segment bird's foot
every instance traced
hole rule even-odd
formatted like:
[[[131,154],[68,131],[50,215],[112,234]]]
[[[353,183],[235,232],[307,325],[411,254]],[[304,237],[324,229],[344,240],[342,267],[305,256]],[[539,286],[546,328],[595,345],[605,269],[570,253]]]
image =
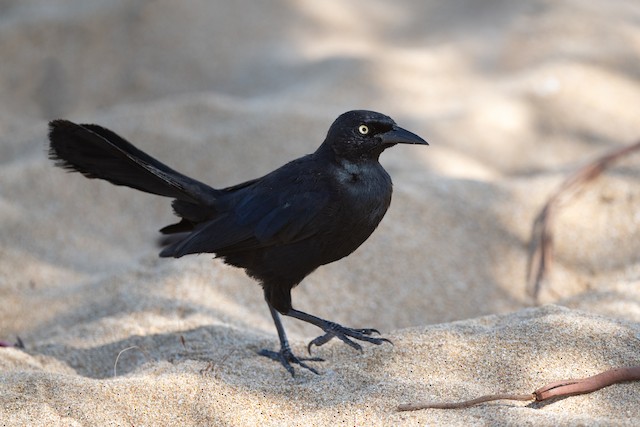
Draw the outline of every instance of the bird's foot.
[[[309,353],[311,353],[311,346],[322,346],[333,338],[336,337],[345,343],[358,351],[362,351],[362,346],[351,339],[350,338],[371,343],[377,345],[387,342],[388,343],[393,344],[389,339],[372,337],[372,334],[380,334],[378,330],[374,329],[356,329],[345,327],[333,322],[326,321],[322,328],[325,332],[325,334],[316,338],[309,343],[307,347]]]
[[[303,368],[308,370],[319,376],[318,371],[304,362],[323,362],[324,359],[317,357],[302,358],[295,356],[289,347],[286,347],[282,347],[279,352],[264,349],[259,352],[260,355],[267,357],[282,364],[286,370],[290,373],[292,377],[295,377],[294,369],[292,364],[296,364]]]

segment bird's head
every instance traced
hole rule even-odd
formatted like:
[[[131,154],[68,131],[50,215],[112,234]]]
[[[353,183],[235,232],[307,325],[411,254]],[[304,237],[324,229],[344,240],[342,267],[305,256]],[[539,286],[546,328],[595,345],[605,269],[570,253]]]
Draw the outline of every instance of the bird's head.
[[[331,126],[322,148],[329,148],[340,158],[356,161],[360,159],[377,159],[384,150],[397,144],[414,144],[429,145],[426,141],[417,135],[400,127],[389,117],[380,113],[364,110],[353,110],[340,115]]]

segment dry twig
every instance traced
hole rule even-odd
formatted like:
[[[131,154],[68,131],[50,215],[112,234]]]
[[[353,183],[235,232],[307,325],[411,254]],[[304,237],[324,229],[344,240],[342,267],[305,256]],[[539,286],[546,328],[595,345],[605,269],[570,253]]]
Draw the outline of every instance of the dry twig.
[[[534,401],[538,402],[547,400],[552,398],[565,397],[592,392],[616,383],[628,381],[640,381],[640,365],[631,367],[614,368],[593,376],[581,379],[557,381],[546,385],[528,394],[496,394],[483,396],[475,399],[459,402],[446,402],[442,403],[428,402],[424,402],[398,405],[397,411],[412,411],[424,409],[459,409],[477,405],[481,403],[498,400],[529,401]]]
[[[531,235],[527,271],[527,282],[530,293],[537,302],[541,287],[548,275],[553,263],[553,233],[551,227],[559,208],[582,189],[584,185],[597,177],[615,161],[640,149],[640,141],[634,144],[614,150],[579,169],[567,178],[552,195],[537,216],[534,222]]]
[[[146,358],[150,359],[150,357],[146,351],[142,348],[136,345],[135,345],[123,349],[119,352],[114,363],[113,372],[113,378],[117,377],[117,365],[121,355],[125,352],[126,352],[133,349],[137,349],[141,351]]]

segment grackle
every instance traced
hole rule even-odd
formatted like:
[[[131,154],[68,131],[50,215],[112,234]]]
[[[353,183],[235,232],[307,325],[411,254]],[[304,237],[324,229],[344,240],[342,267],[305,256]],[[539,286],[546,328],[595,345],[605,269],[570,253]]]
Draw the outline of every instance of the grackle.
[[[289,316],[317,326],[325,333],[312,340],[307,347],[309,353],[313,345],[320,346],[335,337],[357,350],[362,348],[355,340],[379,345],[390,340],[373,336],[378,330],[349,328],[292,308],[291,290],[316,268],[348,256],[368,238],[383,218],[391,202],[392,184],[390,177],[378,160],[384,150],[399,143],[429,145],[422,138],[400,127],[388,116],[370,111],[357,110],[341,114],[331,126],[324,141],[315,152],[292,161],[262,177],[223,189],[217,189],[181,174],[143,152],[108,129],[92,124],[76,124],[66,120],[50,121],[49,156],[60,167],[115,184],[174,199],[172,207],[181,222],[164,227],[159,231],[177,237],[159,253],[161,257],[181,257],[188,254],[212,253],[228,264],[244,269],[248,275],[260,282],[279,337],[280,351],[262,350],[260,354],[279,362],[294,376],[293,363],[318,374],[317,370],[305,362],[323,360],[316,357],[297,357],[291,350],[279,315]]]

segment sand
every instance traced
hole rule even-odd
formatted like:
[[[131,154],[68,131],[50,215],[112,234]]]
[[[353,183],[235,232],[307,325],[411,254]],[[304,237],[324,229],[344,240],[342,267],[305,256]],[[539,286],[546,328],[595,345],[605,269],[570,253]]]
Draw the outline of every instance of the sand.
[[[397,404],[422,400],[459,400],[497,392],[527,393],[553,380],[590,376],[611,367],[640,364],[640,154],[623,159],[568,203],[555,221],[556,263],[537,306],[527,291],[525,279],[529,233],[537,211],[572,170],[609,151],[640,139],[640,8],[635,1],[382,1],[266,2],[17,0],[3,2],[0,12],[0,341],[24,340],[25,349],[0,348],[0,421],[6,425],[550,425],[636,425],[640,414],[640,383],[618,384],[591,394],[537,404],[498,402],[463,410],[396,413]],[[374,235],[349,258],[319,269],[293,291],[294,306],[345,325],[380,329],[395,345],[365,346],[361,354],[336,341],[313,352],[327,361],[315,365],[323,375],[298,370],[295,379],[275,363],[257,355],[259,349],[277,347],[277,337],[258,285],[241,271],[204,255],[169,260],[157,258],[157,230],[175,220],[167,200],[69,174],[54,167],[46,154],[47,121],[58,117],[107,126],[174,168],[219,188],[253,178],[318,147],[334,117],[355,107],[381,111],[431,142],[429,147],[394,147],[380,159],[395,181],[392,207]],[[295,351],[301,354],[319,330],[289,318],[284,321]]]

